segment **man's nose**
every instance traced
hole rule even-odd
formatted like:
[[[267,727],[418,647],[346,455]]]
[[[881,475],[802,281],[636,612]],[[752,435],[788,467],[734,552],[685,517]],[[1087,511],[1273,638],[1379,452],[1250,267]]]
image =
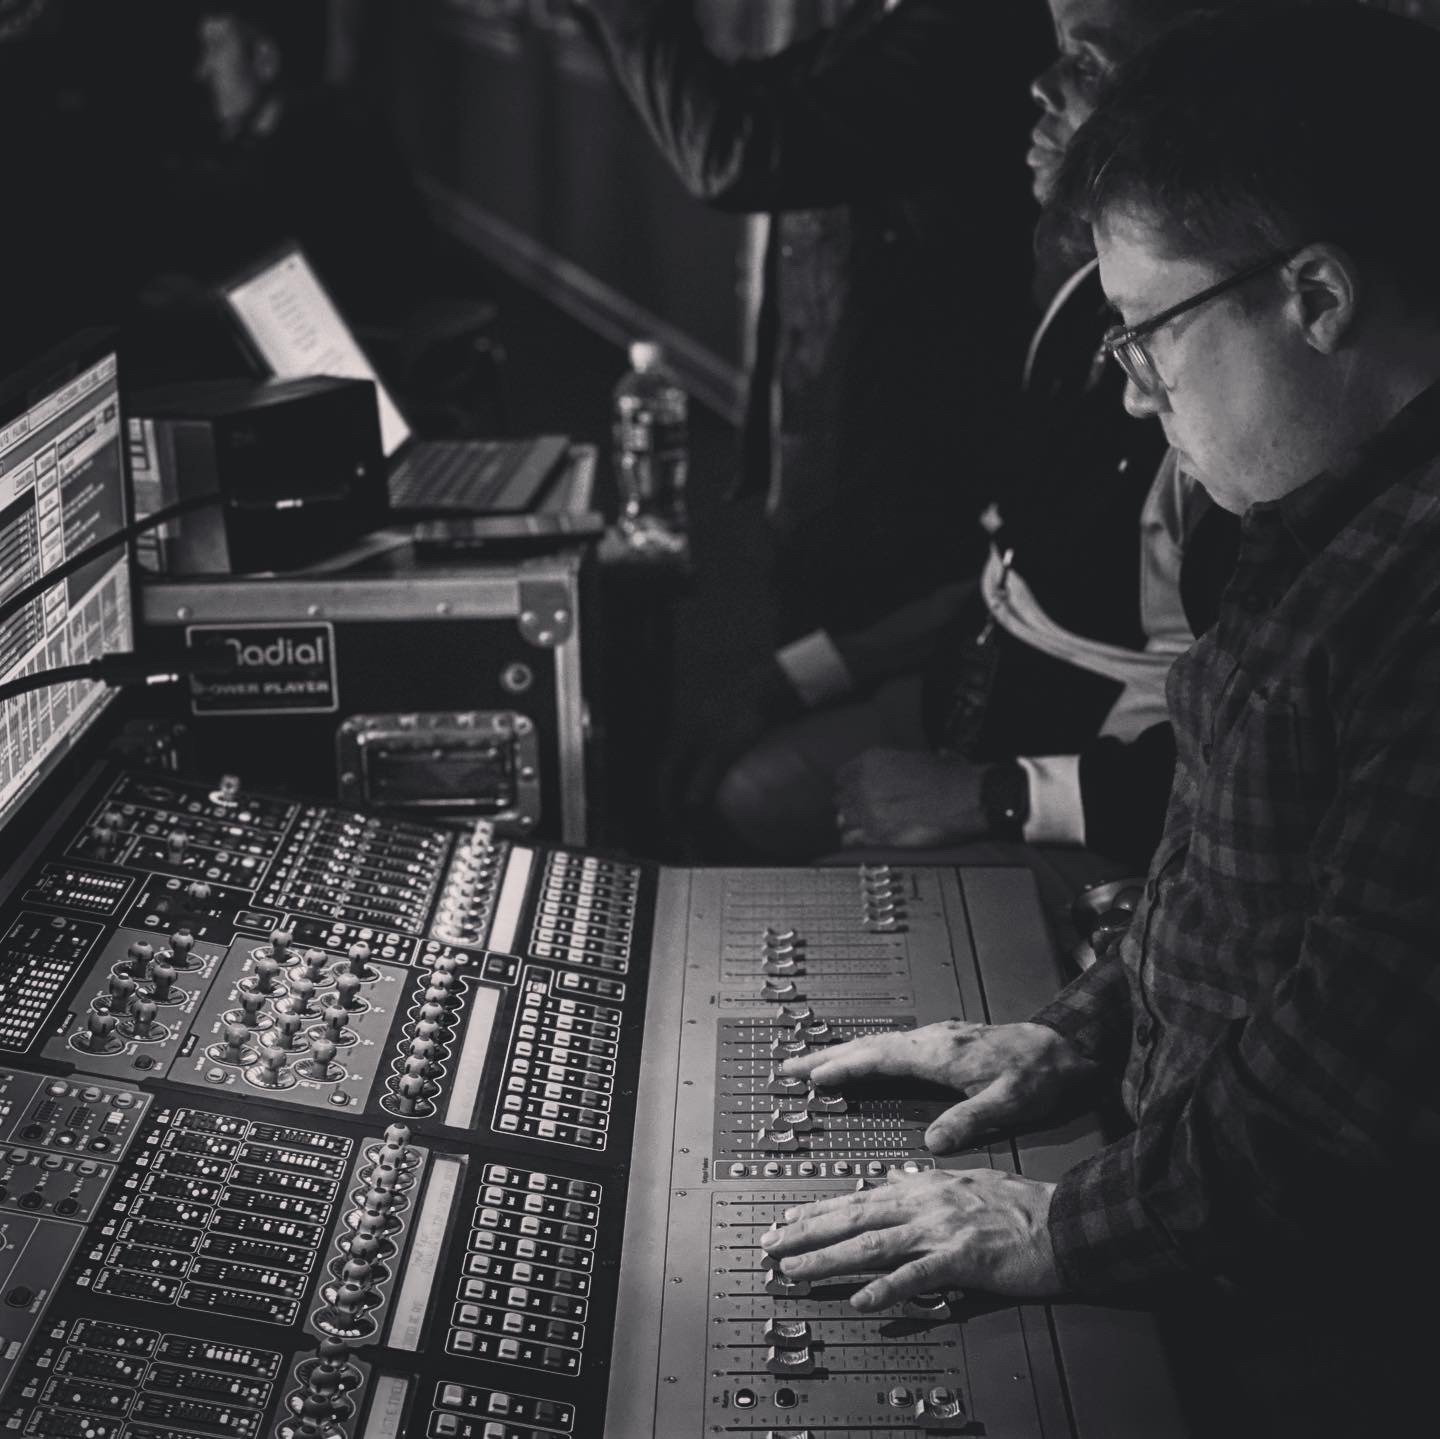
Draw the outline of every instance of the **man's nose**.
[[[1139,419],[1148,418],[1168,411],[1168,398],[1163,388],[1143,389],[1127,376],[1123,396],[1124,407],[1130,416]]]
[[[1063,98],[1057,81],[1061,62],[1058,61],[1033,79],[1030,88],[1031,96],[1041,108],[1051,114],[1059,114],[1063,108]]]

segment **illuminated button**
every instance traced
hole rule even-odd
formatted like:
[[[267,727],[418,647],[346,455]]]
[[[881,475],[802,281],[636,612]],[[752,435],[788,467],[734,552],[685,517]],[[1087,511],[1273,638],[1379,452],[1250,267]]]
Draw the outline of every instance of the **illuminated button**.
[[[747,1166],[743,1163],[736,1162],[731,1164],[729,1168],[730,1177],[737,1178],[742,1178],[747,1176]]]
[[[888,1391],[887,1402],[891,1407],[902,1408],[907,1408],[914,1403],[914,1393],[906,1386],[894,1386]]]
[[[498,1356],[501,1360],[508,1361],[518,1360],[520,1353],[520,1345],[514,1338],[505,1338],[500,1340],[497,1349]]]
[[[880,1161],[873,1160],[866,1163],[866,1173],[871,1176],[880,1176],[885,1174],[886,1170],[886,1166]]]
[[[503,1316],[501,1326],[502,1330],[509,1334],[520,1334],[524,1332],[525,1319],[523,1315],[518,1313],[508,1313]]]
[[[511,1397],[505,1393],[493,1392],[487,1404],[487,1411],[492,1414],[502,1416],[508,1415],[511,1411],[512,1405]],[[456,1405],[460,1402],[457,1398]],[[451,1386],[458,1389],[459,1386]]]

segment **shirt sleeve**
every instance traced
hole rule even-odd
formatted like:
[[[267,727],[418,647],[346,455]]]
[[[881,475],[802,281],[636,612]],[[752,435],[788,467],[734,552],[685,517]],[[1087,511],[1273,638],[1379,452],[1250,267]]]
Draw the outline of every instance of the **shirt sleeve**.
[[[1049,1027],[1071,1042],[1080,1053],[1118,1078],[1123,1072],[1128,1054],[1131,1024],[1129,981],[1118,954],[1095,963],[1066,987],[1049,1003],[1030,1017],[1030,1021]]]
[[[1080,786],[1078,755],[1041,756],[1017,756],[1017,761],[1028,779],[1029,813],[1023,827],[1023,838],[1030,844],[1084,845],[1086,839],[1084,811]]]
[[[905,0],[876,22],[861,45],[835,44],[833,31],[824,31],[764,58],[725,62],[709,50],[688,0],[587,0],[612,70],[663,155],[692,194],[722,209],[744,212],[823,207],[933,179],[937,165],[987,165],[984,146],[963,161],[954,154],[954,136],[979,132],[995,86],[975,83],[976,56],[983,50],[992,68],[999,59],[981,21],[969,17],[960,24],[951,0]]]
[[[1440,751],[1440,621],[1432,620],[1385,664],[1386,675],[1336,722],[1333,792],[1319,802],[1309,854],[1314,893],[1299,954],[1243,1016],[1227,1027],[1187,1080],[1148,1106],[1135,1131],[1065,1174],[1053,1197],[1049,1228],[1062,1275],[1072,1292],[1097,1296],[1182,1271],[1241,1286],[1279,1274],[1300,1274],[1322,1254],[1330,1264],[1374,1267],[1418,1244],[1434,1225],[1401,1223],[1429,1193],[1432,1207],[1440,1168],[1440,1076],[1435,1057],[1440,1028],[1440,969],[1435,960],[1440,929]],[[1297,743],[1316,743],[1323,726],[1308,729],[1302,718]],[[1078,1015],[1057,1018],[1086,1034],[1084,1005]],[[1263,936],[1257,936],[1254,963],[1264,966]]]

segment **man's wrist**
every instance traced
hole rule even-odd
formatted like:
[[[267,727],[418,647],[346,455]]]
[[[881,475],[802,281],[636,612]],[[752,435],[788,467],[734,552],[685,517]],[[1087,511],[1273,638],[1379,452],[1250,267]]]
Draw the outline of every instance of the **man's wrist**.
[[[808,634],[776,651],[774,658],[792,688],[808,708],[814,708],[828,701],[849,694],[855,685],[850,670],[831,636],[823,629]]]
[[[982,773],[980,785],[980,806],[988,834],[993,838],[1009,841],[1021,841],[1024,836],[1024,826],[1030,814],[1029,778],[1024,768],[1016,761],[1004,761],[987,766]]]

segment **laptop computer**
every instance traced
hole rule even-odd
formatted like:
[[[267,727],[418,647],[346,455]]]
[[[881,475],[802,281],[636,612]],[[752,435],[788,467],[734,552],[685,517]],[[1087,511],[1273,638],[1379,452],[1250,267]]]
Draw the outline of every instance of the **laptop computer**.
[[[321,375],[366,379],[375,384],[391,508],[396,510],[451,511],[458,514],[525,513],[537,507],[565,462],[570,447],[568,436],[546,435],[518,439],[442,441],[418,439],[394,396],[384,384],[301,248],[289,243],[219,287],[219,294],[254,354],[275,376],[285,379]]]

